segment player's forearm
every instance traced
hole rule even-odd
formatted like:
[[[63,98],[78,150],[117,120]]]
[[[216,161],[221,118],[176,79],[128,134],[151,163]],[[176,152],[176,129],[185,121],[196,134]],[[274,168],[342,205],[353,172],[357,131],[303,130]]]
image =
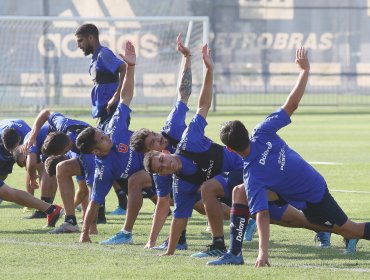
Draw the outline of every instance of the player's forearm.
[[[187,220],[186,218],[173,218],[171,225],[168,247],[166,254],[169,255],[173,255],[176,249],[176,246],[180,238],[181,234],[181,233],[185,228]]]
[[[257,213],[256,218],[257,225],[259,238],[259,254],[261,255],[268,256],[269,236],[269,225],[270,219],[268,210],[264,210],[262,211]]]
[[[190,66],[186,67],[187,64],[185,63],[184,69],[182,73],[181,84],[180,82],[179,93],[179,100],[184,103],[187,104],[187,103],[192,91],[192,74],[191,67],[190,58],[187,58],[186,61],[189,61],[188,64]]]
[[[92,225],[96,218],[97,213],[99,206],[98,204],[92,201],[90,201],[85,216],[81,233],[87,236],[88,236],[90,227]]]
[[[198,109],[197,113],[201,114],[205,119],[207,115],[210,107],[211,107],[213,90],[213,69],[211,68],[207,68],[206,67],[205,76],[201,90],[199,97],[198,104]]]
[[[157,202],[156,209],[154,215],[154,219],[153,219],[151,231],[149,239],[152,243],[155,243],[160,232],[166,220],[170,207],[169,199],[166,197],[159,197]]]
[[[35,136],[40,130],[42,126],[48,119],[51,114],[51,111],[48,109],[43,109],[36,118],[34,123],[32,127],[31,134],[31,135]]]
[[[126,74],[123,83],[122,88],[120,92],[120,96],[121,102],[129,106],[133,97],[134,85],[134,79],[135,65],[127,65],[126,70]]]

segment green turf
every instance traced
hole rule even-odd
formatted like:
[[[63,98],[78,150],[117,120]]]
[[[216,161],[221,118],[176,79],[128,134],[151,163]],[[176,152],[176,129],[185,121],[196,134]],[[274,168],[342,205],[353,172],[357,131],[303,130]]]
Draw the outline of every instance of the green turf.
[[[108,224],[99,226],[99,236],[92,236],[93,244],[77,244],[79,234],[63,235],[48,235],[43,227],[45,220],[23,220],[22,207],[4,201],[0,206],[0,225],[1,279],[239,279],[370,279],[370,242],[361,239],[358,245],[358,252],[354,255],[342,255],[344,247],[341,236],[332,236],[332,248],[322,250],[315,248],[313,232],[302,229],[289,229],[271,225],[270,258],[272,267],[255,270],[253,267],[258,251],[257,235],[252,242],[244,244],[243,253],[246,264],[244,266],[210,267],[204,265],[210,259],[198,260],[190,258],[189,255],[200,250],[210,242],[210,235],[204,231],[206,226],[204,217],[196,213],[190,221],[187,229],[189,250],[177,252],[173,257],[159,257],[157,251],[149,251],[143,249],[148,237],[154,205],[146,200],[134,228],[134,245],[102,246],[96,243],[108,238],[122,227],[123,218],[108,217]],[[335,112],[335,110],[308,112],[302,111],[292,117],[293,124],[281,130],[281,134],[291,147],[298,151],[306,160],[313,162],[335,162],[341,164],[333,165],[313,165],[325,176],[330,190],[352,190],[370,192],[370,113]],[[345,193],[332,191],[333,195],[348,215],[356,221],[370,221],[369,208],[370,193]],[[210,113],[208,119],[207,135],[216,140],[220,124],[226,120],[241,119],[250,129],[255,125],[272,109],[266,108],[260,113],[237,115],[233,112],[221,113]],[[131,129],[146,127],[158,130],[164,122],[164,116],[144,116],[132,113]],[[24,170],[16,168],[6,181],[9,185],[24,188]],[[113,210],[117,203],[114,193],[110,193],[107,198],[107,211]],[[159,243],[167,237],[169,220],[160,235]],[[225,222],[225,235],[228,244],[228,223]],[[83,119],[92,123],[87,115]],[[58,193],[56,199],[60,204],[60,198]],[[31,118],[25,118],[30,123]]]

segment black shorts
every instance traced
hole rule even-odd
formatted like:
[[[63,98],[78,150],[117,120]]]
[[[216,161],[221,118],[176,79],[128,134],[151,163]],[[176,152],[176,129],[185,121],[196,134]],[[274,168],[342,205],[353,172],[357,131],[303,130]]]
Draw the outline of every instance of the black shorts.
[[[331,228],[335,225],[339,226],[339,227],[346,223],[348,219],[347,215],[344,212],[337,203],[329,192],[327,188],[321,201],[317,203],[311,203],[307,202],[307,208],[303,212],[305,216],[310,223],[326,226]]]
[[[4,184],[4,183],[0,178],[0,186],[1,188]]]
[[[1,161],[0,159],[0,176],[4,176],[12,173],[14,163],[16,162],[12,161]]]
[[[154,185],[154,183],[152,174],[150,174],[151,179],[152,183],[152,186],[143,189],[142,192],[143,198],[151,198],[156,195],[155,183]],[[121,178],[117,180],[116,181],[124,191],[128,194],[128,179],[125,179]]]

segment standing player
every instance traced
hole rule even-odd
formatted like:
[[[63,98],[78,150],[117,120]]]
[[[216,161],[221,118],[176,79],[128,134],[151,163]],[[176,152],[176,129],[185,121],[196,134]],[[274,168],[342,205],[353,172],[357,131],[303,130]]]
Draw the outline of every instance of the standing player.
[[[126,70],[126,64],[120,59],[108,48],[101,45],[99,39],[99,32],[97,27],[92,24],[83,24],[76,30],[75,34],[78,46],[83,52],[85,56],[92,55],[92,57],[89,68],[89,73],[93,80],[94,84],[91,92],[92,110],[92,118],[99,118],[98,128],[104,131],[113,115],[116,110]],[[118,198],[119,206],[110,214],[122,215],[126,213],[127,199],[125,190],[117,184],[114,184],[114,188]],[[99,217],[101,220],[105,220],[104,213],[104,205],[99,210]],[[127,185],[127,181],[121,184]]]
[[[93,220],[99,204],[103,203],[114,181],[123,178],[128,180],[128,205],[125,223],[121,231],[108,240],[101,242],[101,244],[117,244],[132,243],[132,230],[143,201],[142,189],[152,186],[152,180],[148,173],[143,169],[143,155],[135,152],[129,146],[131,136],[132,132],[128,130],[128,121],[131,111],[129,107],[133,97],[134,87],[134,75],[136,59],[135,49],[131,42],[127,42],[125,52],[125,56],[122,56],[127,64],[127,69],[126,74],[120,94],[120,102],[105,132],[91,127],[83,130],[78,136],[77,141],[77,145],[82,153],[91,153],[96,155],[95,162],[95,173],[93,189],[90,202],[85,217],[83,227],[80,238],[80,242],[90,242],[89,229]]]
[[[339,234],[348,239],[353,238],[357,239],[361,238],[370,240],[370,223],[356,223],[350,220],[336,202],[329,192],[324,178],[298,154],[293,150],[277,135],[277,131],[291,122],[290,118],[297,108],[304,93],[308,78],[310,66],[307,57],[307,53],[302,46],[296,52],[296,62],[300,68],[300,73],[296,84],[282,107],[267,117],[265,121],[260,124],[255,128],[251,140],[245,126],[239,121],[231,121],[224,124],[220,131],[221,141],[244,159],[244,180],[250,212],[256,216],[259,239],[259,253],[254,267],[270,266],[268,258],[269,230],[269,218],[267,192],[271,190],[275,192],[286,201],[296,201],[306,203],[306,207],[303,210],[305,217],[313,224],[329,227],[332,232]]]

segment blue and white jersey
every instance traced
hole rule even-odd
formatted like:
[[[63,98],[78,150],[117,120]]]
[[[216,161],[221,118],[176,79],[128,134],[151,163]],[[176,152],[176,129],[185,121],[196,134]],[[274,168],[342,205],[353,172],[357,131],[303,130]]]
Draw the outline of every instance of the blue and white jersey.
[[[291,123],[291,119],[284,109],[280,109],[268,116],[265,121],[257,125],[251,138],[250,146],[250,153],[244,160],[244,182],[249,202],[250,212],[254,214],[260,211],[268,209],[268,204],[267,191],[270,190],[279,194],[282,198],[288,202],[292,201],[316,203],[322,199],[326,188],[326,183],[323,177],[297,153],[288,146],[283,139],[277,135],[277,130]]]
[[[21,138],[20,144],[22,144],[27,133],[28,133],[32,130],[31,129],[26,122],[20,119],[5,119],[0,122],[0,143],[2,142],[1,137],[2,134],[5,129],[11,128],[15,129],[20,136]],[[0,150],[0,160],[3,161],[13,161],[13,156],[4,148]]]
[[[73,148],[71,150],[74,152],[79,154],[79,152],[76,147],[76,140],[77,136],[76,129],[83,129],[87,127],[90,127],[90,125],[82,121],[72,119],[65,117],[63,114],[55,112],[49,116],[48,121],[50,126],[49,129],[50,132],[56,131],[57,132],[61,132],[67,134],[70,138],[74,144]]]
[[[127,119],[130,115],[131,110],[128,106],[120,102],[107,128],[106,133],[110,135],[113,145],[108,155],[101,157],[96,156],[95,161],[95,176],[92,196],[92,200],[97,203],[103,203],[106,195],[107,195],[114,181],[121,178],[127,178],[134,173],[143,169],[143,162],[144,154],[136,152],[130,148],[130,140],[132,132],[128,130]]]
[[[115,75],[117,70],[124,62],[117,57],[110,49],[106,47],[100,46],[95,52],[92,57],[89,68],[89,73],[95,82],[95,84],[91,92],[92,110],[92,117],[95,118],[99,117],[103,114],[104,116],[105,112],[104,111],[107,103],[111,99],[118,87],[118,82],[110,82],[100,83],[96,82],[97,72],[101,72],[106,73],[109,75]]]
[[[177,101],[167,118],[164,126],[160,132],[164,133],[172,139],[178,142],[181,140],[181,136],[186,128],[185,118],[186,120],[186,114],[189,109],[188,109],[187,105],[180,101]],[[153,177],[155,184],[157,194],[160,198],[168,195],[172,192],[173,175],[169,175],[161,176],[157,174],[154,174]],[[170,142],[167,149],[170,153],[174,153],[176,151],[176,147],[173,147]]]

